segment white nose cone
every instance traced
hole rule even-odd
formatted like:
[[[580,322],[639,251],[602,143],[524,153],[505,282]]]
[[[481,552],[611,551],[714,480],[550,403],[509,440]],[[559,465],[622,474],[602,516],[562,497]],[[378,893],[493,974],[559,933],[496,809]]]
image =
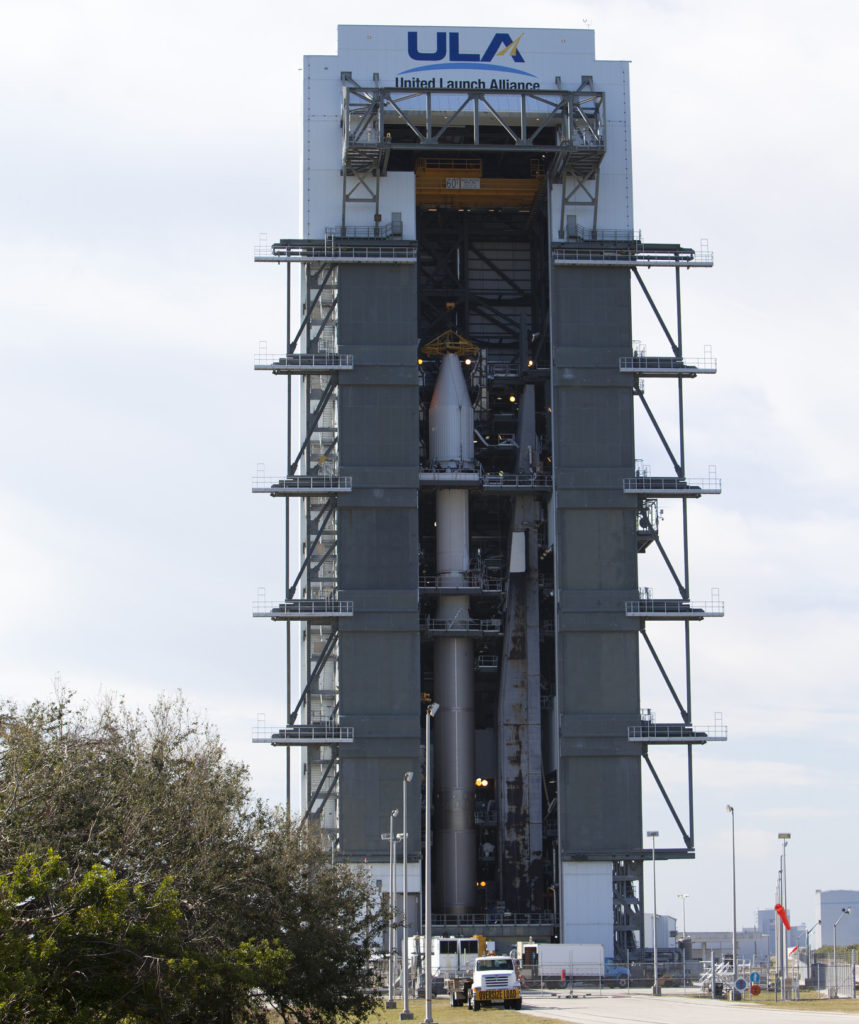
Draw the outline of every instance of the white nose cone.
[[[443,358],[429,408],[429,446],[430,462],[444,469],[472,468],[474,463],[473,410],[459,359],[454,353],[447,353]]]

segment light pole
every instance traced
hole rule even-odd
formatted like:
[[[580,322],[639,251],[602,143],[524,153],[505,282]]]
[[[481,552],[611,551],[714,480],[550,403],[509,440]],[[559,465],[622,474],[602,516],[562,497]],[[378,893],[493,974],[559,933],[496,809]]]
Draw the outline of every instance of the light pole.
[[[782,841],[782,904],[789,920],[787,889],[786,856],[787,841],[792,837],[790,833],[783,832],[778,834],[778,838]],[[782,960],[782,998],[787,1000],[788,960],[788,925],[783,923],[782,932],[783,941]]]
[[[395,900],[395,859],[394,854],[396,838],[393,828],[394,819],[399,815],[399,809],[395,808],[391,812],[389,818],[389,832],[382,835],[381,839],[389,839],[389,885],[390,915],[388,923],[388,994],[385,1009],[395,1009],[394,990],[394,922]]]
[[[686,966],[685,962],[686,956],[686,941],[687,937],[686,928],[686,901],[689,897],[689,894],[683,893],[678,893],[676,897],[682,901],[682,933],[683,937],[682,948],[682,960],[683,978],[684,992],[686,987]]]
[[[432,1013],[432,968],[431,955],[432,927],[431,820],[432,787],[430,745],[430,723],[439,709],[439,703],[432,703],[426,708],[425,725],[425,836],[424,857],[425,879],[424,877],[425,897],[424,976],[425,998],[425,1024],[433,1024]]]
[[[775,996],[775,1001],[778,1002],[781,985],[782,970],[781,966],[782,952],[782,943],[781,939],[783,926],[780,916],[776,913],[774,919],[775,934],[774,939],[776,968],[774,992]],[[783,900],[782,883],[783,871],[780,861],[777,879],[777,884],[775,896],[775,902],[783,906]]]
[[[735,846],[735,820],[734,807],[728,803],[726,810],[730,813],[731,817],[732,857],[732,905],[733,909],[732,928],[732,965],[733,985],[736,985],[737,975],[737,929],[736,906],[736,869]],[[736,993],[736,989],[732,987],[732,993]]]
[[[830,998],[838,998],[838,984],[837,961],[837,926],[841,919],[852,912],[852,907],[842,907],[840,915],[835,921],[833,925],[833,972],[834,986],[830,986]]]
[[[820,919],[806,931],[806,965],[807,979],[806,984],[810,983],[811,975],[810,950],[810,936],[814,929],[822,924]]]
[[[409,993],[408,936],[408,888],[407,871],[408,865],[407,842],[407,786],[412,780],[414,776],[414,771],[406,771],[403,777],[403,827],[402,838],[403,860],[403,931],[402,954],[403,1002],[403,1009],[400,1015],[400,1020],[413,1020],[413,1015],[409,1010]]]
[[[658,980],[657,932],[656,874],[656,863],[655,838],[659,836],[659,831],[647,831],[647,837],[651,838],[652,842],[653,880],[653,906],[652,910],[653,926],[652,930],[653,938],[653,980],[652,995],[657,996],[661,995]]]

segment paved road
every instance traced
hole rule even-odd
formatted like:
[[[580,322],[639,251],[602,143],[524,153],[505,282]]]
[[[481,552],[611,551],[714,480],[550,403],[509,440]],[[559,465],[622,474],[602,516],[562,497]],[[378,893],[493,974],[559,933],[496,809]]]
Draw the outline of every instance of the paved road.
[[[859,1022],[856,1014],[785,1009],[754,1005],[748,1002],[733,1003],[726,1000],[672,996],[655,997],[642,993],[595,993],[590,996],[578,994],[576,998],[524,992],[522,1013],[553,1018],[574,1024],[696,1024],[735,1024],[740,1014],[741,1024],[760,1024],[765,1020],[770,1024],[814,1024],[825,1021],[834,1024],[846,1018]]]

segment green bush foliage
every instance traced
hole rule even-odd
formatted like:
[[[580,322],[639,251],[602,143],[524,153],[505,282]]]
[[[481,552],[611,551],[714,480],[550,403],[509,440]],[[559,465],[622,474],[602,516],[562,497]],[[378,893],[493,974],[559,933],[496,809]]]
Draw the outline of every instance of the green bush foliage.
[[[372,1013],[370,954],[387,921],[367,878],[348,866],[332,864],[320,835],[251,798],[247,768],[228,759],[214,729],[193,716],[181,698],[162,698],[148,714],[129,711],[121,702],[108,702],[92,713],[63,697],[52,703],[0,707],[0,1023],[81,1024],[168,1022],[172,1024],[237,1024],[265,1020],[267,1009],[299,1024],[356,1024]]]

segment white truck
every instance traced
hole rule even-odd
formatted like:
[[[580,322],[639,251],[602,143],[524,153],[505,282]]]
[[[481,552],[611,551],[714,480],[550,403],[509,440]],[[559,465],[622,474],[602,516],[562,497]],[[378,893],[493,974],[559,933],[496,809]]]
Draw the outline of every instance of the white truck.
[[[477,1011],[484,1007],[498,1004],[506,1008],[520,1010],[522,1003],[520,983],[512,956],[480,956],[475,961],[471,983],[467,995],[469,1009]]]
[[[434,936],[431,941],[431,957],[430,974],[433,991],[442,989],[448,994],[451,1006],[465,1005],[472,986],[475,961],[480,957],[490,956],[495,953],[495,943],[481,935],[465,936]],[[424,964],[424,935],[414,935],[409,938],[409,948],[411,976],[423,984]]]
[[[527,982],[565,987],[577,980],[601,980],[605,974],[605,952],[601,943],[544,943],[518,942],[516,951],[523,979]]]

